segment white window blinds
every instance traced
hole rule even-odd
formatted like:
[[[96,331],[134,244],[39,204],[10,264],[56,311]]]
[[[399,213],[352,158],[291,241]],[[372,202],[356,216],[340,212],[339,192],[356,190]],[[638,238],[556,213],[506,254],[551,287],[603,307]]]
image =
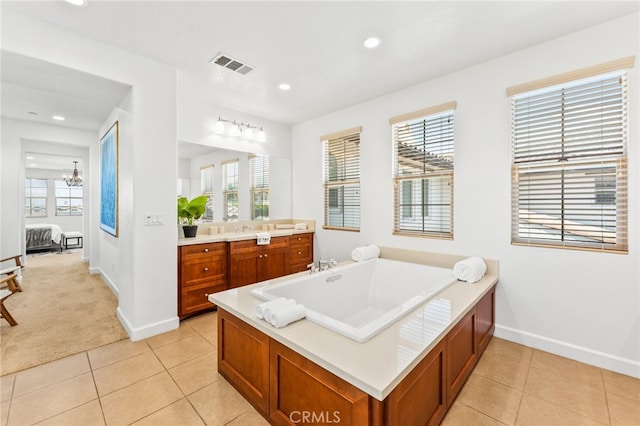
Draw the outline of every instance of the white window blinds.
[[[325,221],[324,228],[359,231],[360,223],[360,127],[322,137],[323,147],[324,213]]]
[[[512,243],[570,248],[627,252],[627,161],[626,157],[627,131],[627,92],[626,73],[619,71],[516,94],[511,97],[512,173]]]
[[[391,119],[394,149],[394,234],[453,239],[453,177],[454,155],[454,112],[456,102],[446,104]]]
[[[222,164],[223,174],[223,186],[224,208],[224,215],[223,220],[232,221],[238,219],[238,193],[239,163],[238,159],[224,161]]]
[[[249,158],[250,166],[251,199],[252,211],[252,220],[269,220],[269,214],[269,157],[256,155]]]
[[[213,220],[214,208],[214,165],[208,165],[200,167],[201,187],[201,193],[207,197],[207,201],[205,205],[205,212],[202,216],[202,219],[207,220]]]

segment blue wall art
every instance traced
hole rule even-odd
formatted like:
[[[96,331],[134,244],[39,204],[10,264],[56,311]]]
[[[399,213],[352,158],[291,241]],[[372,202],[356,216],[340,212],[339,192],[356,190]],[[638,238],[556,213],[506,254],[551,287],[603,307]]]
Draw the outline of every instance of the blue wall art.
[[[113,236],[118,237],[118,120],[113,125],[100,140],[101,166],[101,175],[100,186],[101,190],[100,219],[100,228]]]

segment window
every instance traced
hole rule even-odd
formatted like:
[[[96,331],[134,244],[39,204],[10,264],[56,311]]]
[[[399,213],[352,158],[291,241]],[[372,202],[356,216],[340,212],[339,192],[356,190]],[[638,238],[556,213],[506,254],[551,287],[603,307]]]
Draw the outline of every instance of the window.
[[[250,172],[252,220],[269,220],[269,156],[250,156]]]
[[[81,216],[83,213],[83,186],[75,187],[70,187],[62,180],[54,180],[55,187],[56,207],[56,216]]]
[[[238,172],[239,162],[238,158],[233,160],[229,160],[222,163],[223,173],[223,191],[225,214],[224,220],[238,220]]]
[[[454,155],[454,111],[456,103],[452,102],[390,119],[392,127],[394,158],[394,234],[453,239],[453,177]]]
[[[626,154],[627,92],[626,73],[617,71],[576,79],[580,72],[574,73],[572,79],[548,86],[511,94],[512,142],[512,243],[519,244],[623,252],[627,252],[627,163]]]
[[[48,193],[47,189],[48,183],[47,179],[27,178],[25,180],[25,209],[26,217],[47,217],[47,195]]]
[[[324,228],[358,231],[360,227],[360,136],[361,128],[355,128],[321,137],[323,144],[323,167],[325,218]]]
[[[201,194],[207,196],[207,201],[205,207],[205,212],[202,217],[203,220],[213,220],[214,194],[213,173],[214,169],[214,165],[210,165],[201,167],[200,172]]]

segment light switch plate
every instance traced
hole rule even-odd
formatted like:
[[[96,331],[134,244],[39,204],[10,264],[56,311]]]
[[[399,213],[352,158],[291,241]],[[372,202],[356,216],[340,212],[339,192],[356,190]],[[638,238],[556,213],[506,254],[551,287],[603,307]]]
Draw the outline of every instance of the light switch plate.
[[[154,213],[145,213],[144,216],[144,220],[145,226],[150,226],[163,225],[163,218],[162,214]]]

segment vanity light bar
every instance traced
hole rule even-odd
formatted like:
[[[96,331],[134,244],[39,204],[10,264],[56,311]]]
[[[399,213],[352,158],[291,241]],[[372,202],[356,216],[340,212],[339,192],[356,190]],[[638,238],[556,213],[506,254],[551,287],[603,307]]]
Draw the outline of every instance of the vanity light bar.
[[[218,120],[215,125],[215,132],[219,134],[224,134],[226,129],[225,123],[230,123],[231,125],[229,131],[230,136],[237,137],[243,137],[249,139],[254,138],[254,133],[253,129],[257,130],[255,137],[255,139],[261,142],[266,142],[266,135],[262,126],[254,126],[249,123],[238,122],[235,120],[229,120],[223,119],[219,116]]]

